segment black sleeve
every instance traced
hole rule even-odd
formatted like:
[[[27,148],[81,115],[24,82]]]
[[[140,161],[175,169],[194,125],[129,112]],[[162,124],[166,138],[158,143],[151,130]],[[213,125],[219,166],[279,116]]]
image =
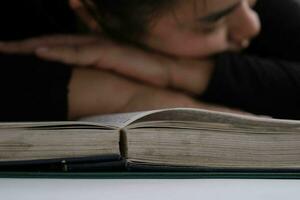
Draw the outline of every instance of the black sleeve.
[[[238,108],[257,114],[266,115],[278,118],[300,119],[300,37],[300,0],[259,0],[255,8],[260,17],[262,24],[262,30],[259,36],[254,40],[249,48],[240,54],[228,53],[217,56],[216,68],[210,84],[207,90],[203,96],[204,100]]]
[[[32,56],[20,56],[12,55],[14,56],[2,55],[0,53],[0,89],[1,93],[0,104],[0,121],[38,121],[67,120],[68,110],[68,86],[71,73],[71,69],[68,67],[61,64],[41,61]]]
[[[209,86],[202,98],[207,101],[221,104],[233,107],[240,108],[253,113],[263,115],[268,115],[277,118],[281,118],[300,119],[300,62],[295,62],[273,59],[264,59],[259,57],[242,55],[232,53],[229,53],[218,56],[215,71]]]
[[[68,86],[71,74],[71,69],[63,64],[42,61],[33,56],[9,55],[0,54],[0,89],[1,93],[0,104],[0,121],[38,121],[67,120],[68,110]],[[76,32],[76,19],[73,13],[68,6],[68,0],[50,0],[52,1],[38,0],[23,1],[15,0],[5,0],[1,2],[0,11],[0,27],[1,25],[0,38],[1,41],[19,40],[43,35],[56,34],[72,33]]]

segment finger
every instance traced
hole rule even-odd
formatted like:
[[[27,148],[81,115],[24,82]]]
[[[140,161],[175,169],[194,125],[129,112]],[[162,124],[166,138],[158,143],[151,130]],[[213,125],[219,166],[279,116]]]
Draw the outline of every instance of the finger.
[[[30,42],[32,46],[39,47],[42,45],[49,46],[71,45],[81,45],[93,43],[101,39],[100,38],[99,36],[91,35],[56,35],[52,36],[46,36],[39,38],[34,38],[29,41]]]
[[[4,42],[0,42],[0,52],[5,53],[11,53],[28,54],[33,53],[37,48],[42,47],[48,47],[66,45],[79,45],[92,43],[97,41],[98,39],[97,37],[93,36],[68,35],[56,35],[54,36],[46,36],[37,38],[33,38],[20,41]]]
[[[72,47],[64,46],[62,47],[42,48],[37,49],[35,53],[36,53],[37,56],[45,60],[62,62],[63,63],[73,65],[89,65],[93,62],[91,62],[83,56],[82,55],[80,52],[82,52],[76,47]]]

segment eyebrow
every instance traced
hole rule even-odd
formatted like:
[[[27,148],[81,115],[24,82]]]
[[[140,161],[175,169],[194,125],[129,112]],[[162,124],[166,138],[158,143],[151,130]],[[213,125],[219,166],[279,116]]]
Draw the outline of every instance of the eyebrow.
[[[220,11],[218,11],[207,16],[202,17],[196,20],[202,22],[211,23],[217,21],[222,18],[230,14],[231,13],[240,6],[241,2],[240,0],[239,2],[238,2],[232,6],[230,6],[230,7]]]

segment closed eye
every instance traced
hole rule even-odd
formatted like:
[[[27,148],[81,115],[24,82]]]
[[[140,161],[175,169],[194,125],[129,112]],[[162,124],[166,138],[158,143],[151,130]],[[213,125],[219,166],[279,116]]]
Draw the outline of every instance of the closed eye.
[[[200,18],[198,19],[197,20],[201,22],[208,23],[214,23],[219,21],[220,20],[233,12],[241,5],[242,1],[239,1],[239,2],[230,7],[225,9],[211,14]]]

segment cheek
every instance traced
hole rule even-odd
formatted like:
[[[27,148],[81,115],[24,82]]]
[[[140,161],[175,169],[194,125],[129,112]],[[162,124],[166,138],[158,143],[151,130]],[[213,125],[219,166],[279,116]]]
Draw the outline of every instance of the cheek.
[[[182,34],[175,36],[166,38],[162,40],[160,46],[156,48],[156,49],[168,54],[177,56],[182,57],[207,57],[212,55],[218,53],[222,52],[228,49],[227,35],[225,31],[220,31],[215,33],[207,35],[201,34]]]

